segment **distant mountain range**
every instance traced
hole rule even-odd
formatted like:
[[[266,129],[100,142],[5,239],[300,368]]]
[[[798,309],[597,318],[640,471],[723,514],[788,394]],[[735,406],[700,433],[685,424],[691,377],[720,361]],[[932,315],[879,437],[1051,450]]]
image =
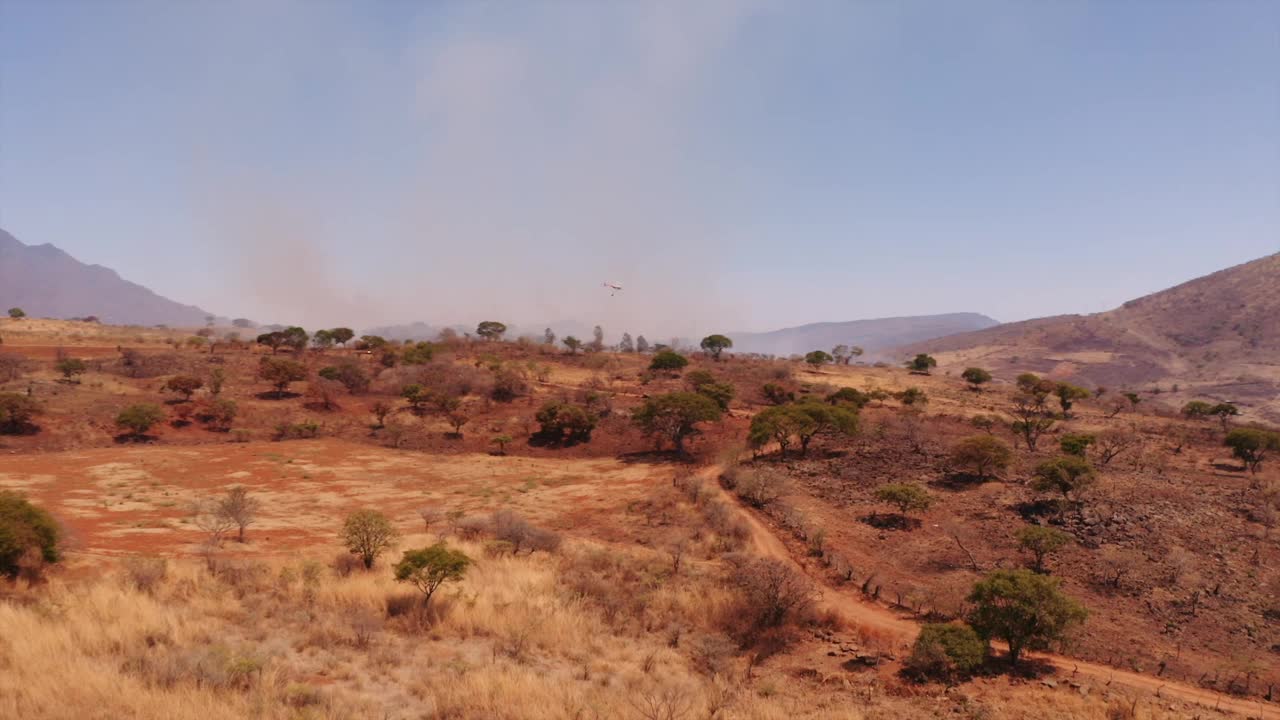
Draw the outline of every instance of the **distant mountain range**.
[[[737,332],[728,335],[734,341],[733,351],[737,353],[757,353],[781,356],[806,353],[815,350],[829,351],[839,344],[861,347],[865,353],[863,360],[897,359],[897,355],[891,355],[886,351],[899,346],[958,333],[988,328],[998,325],[998,321],[984,315],[975,313],[953,313],[937,315],[900,317],[834,322],[823,322],[759,333]]]
[[[198,307],[181,304],[163,297],[144,287],[122,279],[115,271],[101,266],[82,263],[51,244],[29,246],[19,241],[12,235],[0,228],[0,313],[12,307],[19,307],[32,317],[66,318],[95,316],[105,323],[129,325],[203,326],[209,313]]]
[[[958,371],[969,365],[982,366],[1006,378],[1027,370],[1082,384],[1141,390],[1160,388],[1162,398],[1178,403],[1193,398],[1235,401],[1255,416],[1280,421],[1280,253],[1220,271],[1129,302],[1113,310],[1091,315],[1066,315],[1020,322],[911,344],[898,349],[899,356],[928,351],[938,359],[940,369]]]

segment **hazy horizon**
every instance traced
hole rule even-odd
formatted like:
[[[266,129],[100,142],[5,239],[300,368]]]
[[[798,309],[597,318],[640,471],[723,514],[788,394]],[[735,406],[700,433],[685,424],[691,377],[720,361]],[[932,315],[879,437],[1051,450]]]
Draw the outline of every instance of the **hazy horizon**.
[[[957,312],[978,312],[1003,321],[1108,310],[1127,300],[1277,251],[1280,223],[1280,5],[1252,2],[1015,4],[705,2],[696,4],[363,4],[339,2],[187,3],[0,0],[0,225],[26,244],[50,243],[172,299],[224,315],[315,326],[471,322],[489,317],[524,326],[567,320],[635,334],[767,330],[810,323]],[[605,280],[625,286],[611,298]]]

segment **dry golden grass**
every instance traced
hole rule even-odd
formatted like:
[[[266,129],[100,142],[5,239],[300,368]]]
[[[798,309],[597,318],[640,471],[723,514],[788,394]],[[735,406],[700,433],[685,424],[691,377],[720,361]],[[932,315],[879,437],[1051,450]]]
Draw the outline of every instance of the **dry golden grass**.
[[[429,612],[422,613],[411,590],[394,582],[386,565],[344,576],[314,561],[268,564],[218,559],[214,573],[195,561],[170,561],[164,578],[156,580],[156,562],[126,564],[91,581],[54,581],[0,603],[0,718],[34,718],[206,720],[225,718],[487,718],[530,720],[592,718],[767,720],[937,717],[943,710],[965,718],[1107,718],[1109,697],[1010,685],[1003,680],[979,681],[954,694],[874,676],[796,680],[791,656],[747,670],[745,657],[732,651],[718,673],[709,673],[698,655],[699,638],[711,636],[733,599],[713,562],[688,563],[675,578],[660,553],[572,543],[559,555],[488,556],[484,544],[456,543],[477,561],[465,580],[438,593]],[[1146,706],[1138,718],[1190,717]],[[428,537],[405,537],[405,546],[426,544]],[[607,581],[587,586],[584,575]]]

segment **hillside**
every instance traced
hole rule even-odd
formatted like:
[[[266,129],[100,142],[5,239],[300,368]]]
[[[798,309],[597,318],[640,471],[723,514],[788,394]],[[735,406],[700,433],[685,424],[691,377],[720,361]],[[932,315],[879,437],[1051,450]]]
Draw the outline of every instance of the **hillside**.
[[[897,353],[903,357],[915,352],[933,352],[944,370],[970,365],[987,366],[1005,378],[1023,370],[1038,372],[1091,385],[1148,390],[1160,388],[1167,399],[1177,403],[1193,397],[1235,401],[1256,416],[1280,421],[1280,286],[1280,253],[1217,272],[1129,302],[1113,310],[1088,316],[1068,315],[1026,321],[904,346]]]
[[[862,347],[866,354],[864,359],[877,359],[886,350],[893,347],[958,333],[989,328],[999,323],[991,318],[977,313],[953,313],[937,315],[884,318],[838,322],[823,322],[759,333],[736,332],[730,334],[734,341],[734,352],[757,353],[781,356],[805,353],[816,349],[829,350],[839,344]]]
[[[28,246],[0,228],[0,308],[21,307],[31,316],[58,318],[95,316],[104,322],[116,324],[192,326],[203,325],[209,313],[198,307],[178,303],[163,297],[142,286],[125,280],[109,268],[83,263],[51,244]]]

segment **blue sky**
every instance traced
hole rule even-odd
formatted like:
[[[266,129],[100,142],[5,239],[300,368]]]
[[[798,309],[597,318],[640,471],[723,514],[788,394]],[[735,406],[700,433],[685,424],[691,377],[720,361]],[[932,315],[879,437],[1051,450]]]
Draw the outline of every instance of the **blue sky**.
[[[430,3],[0,0],[0,225],[28,244],[50,242],[176,299],[224,314],[309,324],[498,319],[530,324],[572,318],[618,331],[690,333],[898,315],[975,310],[1003,320],[1109,309],[1130,298],[1280,249],[1280,4],[1268,1],[1050,2],[628,2]],[[605,279],[627,286],[615,299],[599,288]]]

